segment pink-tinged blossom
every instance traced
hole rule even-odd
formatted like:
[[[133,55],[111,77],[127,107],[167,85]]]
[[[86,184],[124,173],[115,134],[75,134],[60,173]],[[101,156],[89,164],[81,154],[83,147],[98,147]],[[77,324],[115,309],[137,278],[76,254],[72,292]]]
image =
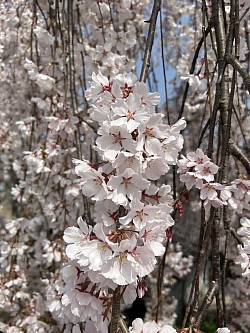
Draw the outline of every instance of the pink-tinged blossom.
[[[147,123],[141,123],[138,128],[138,132],[139,134],[138,138],[137,149],[138,151],[142,151],[144,150],[147,154],[148,156],[153,155],[159,156],[157,155],[161,154],[161,144],[157,137],[159,131],[157,127],[157,126],[160,122],[162,118],[162,114],[156,114],[151,116]]]
[[[89,99],[96,100],[99,96],[99,95],[105,91],[111,92],[111,84],[108,79],[108,78],[104,76],[101,74],[97,74],[93,73],[92,76],[92,83],[89,89],[85,91],[85,96],[87,100],[91,100]]]
[[[183,146],[184,141],[182,136],[179,131],[183,130],[186,126],[186,122],[182,117],[181,119],[171,126],[167,125],[159,125],[159,129],[162,133],[159,137],[162,143],[162,153],[166,163],[173,165],[177,164],[177,160],[179,153]]]
[[[45,165],[45,161],[43,156],[43,152],[41,150],[37,150],[32,152],[28,151],[25,151],[23,152],[25,156],[24,155],[24,159],[28,162],[27,163],[29,169],[33,169],[35,173],[39,173],[48,172],[50,171],[50,168]]]
[[[201,190],[200,196],[202,200],[204,200],[208,199],[209,200],[213,200],[217,198],[218,196],[218,192],[216,191],[224,189],[224,186],[218,183],[206,183],[202,185]]]
[[[98,239],[92,239],[82,244],[81,248],[81,252],[77,255],[78,263],[81,264],[81,258],[88,258],[88,270],[97,271],[102,271],[103,267],[105,267],[105,266],[107,262],[112,256],[112,252],[107,243],[104,242]]]
[[[156,262],[155,256],[151,250],[146,246],[137,246],[135,249],[131,244],[129,249],[125,252],[123,251],[119,253],[109,260],[102,270],[103,276],[112,280],[119,285],[125,285],[133,283],[137,280],[137,276],[142,277],[152,272],[155,266]]]
[[[133,170],[137,173],[141,173],[142,171],[142,163],[143,159],[142,152],[138,152],[135,154],[134,154],[127,152],[123,152],[122,150],[116,158],[112,164],[115,169],[120,173],[122,173],[126,170],[125,169],[129,168]]]
[[[82,178],[81,182],[81,186],[83,194],[89,197],[92,197],[93,200],[98,200],[96,201],[102,200],[106,198],[109,192],[107,188],[104,176],[97,170],[90,166],[87,162],[74,159],[74,161],[72,161],[78,165],[75,168],[75,170],[76,174]]]
[[[212,182],[214,180],[214,176],[218,171],[219,167],[213,163],[209,161],[204,162],[195,166],[195,176],[200,179],[203,179],[208,182]]]
[[[66,249],[66,253],[68,257],[74,260],[75,259],[77,254],[81,252],[81,248],[84,243],[89,239],[92,229],[92,227],[87,225],[83,220],[80,216],[77,221],[79,228],[74,226],[66,228],[64,232],[63,240],[67,243],[71,245],[67,245]]]
[[[119,218],[119,222],[123,225],[127,225],[131,223],[135,225],[135,230],[140,230],[146,226],[147,222],[151,221],[149,220],[154,220],[155,217],[159,211],[159,207],[157,206],[149,205],[145,205],[138,199],[136,199],[131,202],[130,206],[130,210],[128,214],[126,216]]]
[[[203,201],[204,199],[204,207],[206,211],[209,211],[211,207],[211,206],[217,208],[218,208],[224,205],[227,205],[227,201],[220,200],[223,198],[219,198],[218,193],[220,191],[221,191],[225,190],[225,186],[222,185],[217,183],[206,183],[202,185],[200,193],[200,197]]]
[[[49,139],[46,143],[46,147],[45,151],[48,156],[48,158],[53,158],[51,157],[58,156],[60,154],[60,150],[61,150],[60,146],[55,143],[54,141],[50,140]]]
[[[116,204],[125,206],[131,201],[136,199],[140,199],[142,191],[147,189],[149,186],[149,182],[140,175],[139,175],[132,170],[129,168],[124,171],[124,173],[117,176],[111,176],[109,182],[107,183],[108,187],[112,190],[112,194],[108,197],[111,198]]]
[[[119,206],[117,205],[111,200],[106,199],[99,202],[96,202],[95,206],[95,210],[94,214],[96,223],[99,223],[104,225],[105,226],[111,226],[116,223],[116,222],[118,218],[118,214]]]
[[[207,199],[204,202],[204,207],[206,211],[210,211],[211,207],[217,208],[222,207],[222,206],[228,204],[224,202],[218,198],[216,198],[211,200]]]
[[[181,155],[181,158],[179,160],[177,164],[178,168],[177,173],[182,175],[183,174],[187,174],[185,173],[189,172],[190,168],[187,164],[189,163],[189,159],[188,159],[183,155]]]
[[[149,157],[145,159],[143,165],[143,176],[148,179],[151,180],[156,180],[160,178],[160,176],[164,175],[165,174],[169,171],[169,167],[164,161],[161,157]]]
[[[185,183],[187,189],[189,190],[194,186],[200,189],[202,187],[203,183],[202,179],[197,178],[194,172],[188,172],[180,175],[180,178],[181,182]]]
[[[165,138],[162,142],[162,152],[165,162],[171,165],[176,165],[177,163],[177,158],[179,153],[182,148],[183,144],[183,140],[181,135],[178,136],[178,139],[175,138],[177,137],[170,135],[169,136]]]
[[[158,105],[160,102],[160,97],[159,93],[152,93],[148,92],[148,89],[146,84],[142,82],[136,82],[134,89],[134,93],[138,95],[140,97],[142,105],[144,105],[152,109],[152,106]]]
[[[163,204],[167,204],[169,207],[173,205],[173,201],[174,201],[172,196],[171,193],[172,190],[170,185],[163,184],[158,190],[158,194],[160,198],[159,197],[159,202]]]
[[[206,162],[210,161],[210,158],[202,151],[203,150],[199,148],[194,152],[189,152],[187,155],[187,159],[190,161],[187,163],[187,167],[192,167],[200,164],[204,164]]]
[[[122,96],[123,98],[127,98],[133,90],[135,84],[138,80],[137,76],[133,73],[124,73],[122,74],[118,74],[115,78],[114,80],[122,91]]]
[[[163,185],[159,188],[153,184],[151,183],[148,189],[143,192],[143,202],[147,203],[148,204],[154,204],[165,203],[169,205],[170,210],[171,212],[171,208],[170,207],[173,203],[173,198],[170,194],[171,190],[171,187],[168,185]]]
[[[232,188],[234,188],[230,185],[228,186],[224,186],[223,184],[223,188],[220,189],[220,198],[223,202],[224,204],[228,204],[227,203],[231,197],[232,195]]]
[[[161,256],[165,253],[165,248],[162,243],[165,239],[166,234],[166,230],[162,224],[155,221],[152,221],[152,223],[146,226],[140,231],[139,236],[143,241],[146,246],[154,253],[154,256]]]
[[[140,123],[142,122],[146,122],[149,118],[149,114],[148,110],[142,107],[141,106],[141,101],[138,95],[131,93],[126,100],[122,99],[117,99],[115,103],[113,104],[112,109],[114,113],[114,119],[115,120],[111,121],[111,125],[116,126],[120,126],[125,125],[130,133],[131,133],[136,129],[137,129]]]
[[[109,106],[103,105],[92,105],[92,106],[88,111],[91,118],[92,119],[102,124],[104,121],[108,122],[106,121],[110,122],[113,117],[113,113]]]
[[[113,161],[121,151],[127,151],[131,153],[136,153],[134,140],[133,140],[131,135],[125,126],[111,126],[107,125],[101,128],[98,132],[99,136],[96,141],[97,151],[102,155],[105,160]]]

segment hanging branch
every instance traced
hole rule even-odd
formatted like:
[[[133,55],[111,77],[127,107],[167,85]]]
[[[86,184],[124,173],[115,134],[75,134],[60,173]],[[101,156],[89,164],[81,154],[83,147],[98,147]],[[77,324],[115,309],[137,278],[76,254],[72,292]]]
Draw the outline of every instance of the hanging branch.
[[[156,28],[156,24],[158,15],[158,13],[161,9],[161,0],[154,0],[154,3],[150,19],[149,20],[149,24],[150,22],[149,28],[146,45],[141,72],[140,76],[140,80],[141,82],[145,82],[146,81],[150,65],[150,61],[155,32]]]
[[[230,52],[232,49],[234,32],[232,23],[234,23],[232,17],[230,17],[230,28],[226,39],[225,26],[225,13],[223,1],[212,0],[212,11],[214,16],[213,19],[215,31],[217,49],[218,73],[218,79],[216,85],[216,92],[213,111],[211,115],[208,150],[208,156],[212,157],[217,112],[220,111],[220,121],[221,137],[219,138],[221,141],[221,151],[220,163],[221,167],[218,179],[219,182],[226,182],[228,175],[228,139],[228,129],[230,129],[231,119],[231,111],[228,107],[228,103],[232,107],[233,103],[229,103],[229,80],[227,64],[225,56],[226,52]],[[225,318],[225,308],[221,307],[220,291],[221,287],[220,248],[220,224],[222,213],[221,209],[217,207],[212,224],[212,232],[211,236],[212,252],[212,277],[218,287],[214,293],[216,298],[217,320],[218,326],[221,326]],[[223,217],[227,217],[226,212]]]

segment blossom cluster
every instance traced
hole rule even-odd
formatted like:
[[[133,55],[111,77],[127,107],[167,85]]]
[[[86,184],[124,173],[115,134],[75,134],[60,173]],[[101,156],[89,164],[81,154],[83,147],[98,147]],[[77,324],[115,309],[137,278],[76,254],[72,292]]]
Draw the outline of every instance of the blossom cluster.
[[[195,152],[188,152],[187,157],[183,156],[178,162],[178,168],[177,173],[179,173],[181,182],[183,182],[189,191],[193,186],[200,190],[200,197],[204,202],[204,207],[208,212],[211,206],[217,208],[229,204],[230,208],[237,210],[237,212],[241,213],[243,209],[250,210],[250,181],[242,179],[234,179],[230,184],[226,185],[216,182],[215,183],[215,178],[220,168],[214,163],[211,160],[199,147]]]
[[[159,103],[159,95],[155,93],[148,93],[146,84],[139,81],[133,73],[114,76],[111,80],[101,74],[92,74],[93,82],[85,94],[86,98],[92,102],[90,113],[92,119],[98,122],[100,126],[95,148],[102,160],[95,165],[85,160],[72,160],[76,164],[75,171],[80,178],[82,191],[85,196],[91,197],[95,204],[94,209],[94,226],[89,225],[80,217],[78,221],[78,227],[68,227],[64,233],[64,239],[68,244],[66,248],[66,253],[69,259],[69,266],[63,269],[62,275],[65,285],[63,300],[67,298],[66,305],[70,304],[72,313],[82,321],[86,320],[88,315],[100,330],[99,323],[103,322],[102,331],[106,331],[110,312],[110,299],[109,290],[114,290],[118,285],[124,288],[123,298],[126,303],[131,303],[137,295],[141,298],[147,289],[144,277],[153,271],[156,264],[156,256],[162,255],[166,249],[163,244],[167,237],[167,232],[174,222],[170,214],[172,210],[173,199],[170,193],[172,188],[168,185],[157,186],[151,181],[157,180],[169,170],[169,164],[177,164],[177,156],[183,145],[183,139],[180,132],[185,126],[185,121],[182,119],[172,126],[163,124],[162,115],[155,112],[155,105]],[[82,308],[84,304],[88,306],[88,311]],[[72,296],[78,292],[82,296]],[[95,297],[97,304],[91,301]],[[74,278],[67,278],[73,274]],[[80,306],[76,307],[77,302]]]

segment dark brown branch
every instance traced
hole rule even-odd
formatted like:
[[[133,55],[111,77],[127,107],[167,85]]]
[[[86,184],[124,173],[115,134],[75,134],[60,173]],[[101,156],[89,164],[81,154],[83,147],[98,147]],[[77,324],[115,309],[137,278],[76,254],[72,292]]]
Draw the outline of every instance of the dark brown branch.
[[[242,245],[244,248],[244,244],[241,238],[237,233],[234,228],[230,227],[230,232],[233,237],[234,237],[238,244]]]
[[[110,333],[117,333],[118,328],[119,324],[119,320],[121,315],[120,304],[121,297],[120,292],[120,286],[118,286],[113,293],[112,311],[111,318],[110,329]]]
[[[247,7],[245,11],[242,15],[240,19],[241,22],[242,20],[248,12],[250,10],[250,6],[248,7]]]
[[[240,74],[246,87],[250,94],[250,76],[247,71],[240,63],[232,54],[228,54],[226,57],[228,63],[232,65],[235,70]]]
[[[154,3],[151,15],[149,22],[150,23],[149,28],[147,39],[145,52],[141,71],[140,79],[141,83],[146,81],[150,65],[150,61],[153,43],[154,43],[154,34],[155,36],[156,25],[158,14],[161,8],[161,0],[154,0]]]
[[[205,212],[203,203],[202,202],[201,215],[201,221],[198,250],[195,261],[195,270],[194,277],[192,283],[188,301],[186,308],[184,317],[182,325],[182,327],[185,327],[189,314],[190,316],[190,323],[192,320],[194,324],[196,322],[196,318],[198,306],[199,290],[199,277],[200,273],[201,261],[205,253],[205,249],[207,245],[207,243],[205,240],[209,233],[209,231],[207,227],[207,223],[205,217]],[[191,314],[190,315],[190,310],[192,310]],[[210,215],[213,216],[213,213]],[[212,221],[212,217],[211,218]]]
[[[245,168],[246,169],[248,174],[250,175],[250,161],[245,155],[236,145],[232,140],[229,140],[229,148],[231,155],[238,159]]]
[[[162,300],[162,290],[164,274],[165,265],[166,257],[168,251],[169,245],[169,239],[165,247],[165,251],[160,261],[158,270],[157,285],[157,304],[156,308],[155,321],[157,322],[159,318],[160,313],[160,309]]]
[[[204,299],[197,317],[197,319],[194,326],[197,327],[199,327],[201,323],[202,319],[206,313],[214,298],[216,291],[217,293],[218,287],[218,283],[217,283],[214,281],[212,281],[210,287],[207,292]]]
[[[160,28],[161,46],[161,56],[163,75],[164,81],[165,99],[165,108],[167,116],[168,123],[170,126],[170,119],[168,101],[168,94],[167,83],[166,70],[164,52],[164,45],[163,32],[162,11],[160,11]]]

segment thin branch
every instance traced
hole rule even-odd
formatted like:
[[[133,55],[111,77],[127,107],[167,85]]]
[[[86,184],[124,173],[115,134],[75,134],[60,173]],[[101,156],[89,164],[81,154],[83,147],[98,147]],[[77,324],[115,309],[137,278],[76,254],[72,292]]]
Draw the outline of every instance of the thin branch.
[[[204,204],[202,202],[201,215],[201,222],[200,229],[199,242],[197,254],[195,260],[195,270],[194,277],[192,283],[191,290],[189,294],[189,298],[186,307],[184,318],[182,323],[182,327],[185,327],[189,314],[190,316],[190,321],[193,320],[193,323],[196,322],[196,318],[198,305],[199,291],[199,277],[200,273],[201,261],[205,253],[205,250],[207,243],[205,240],[207,235],[208,235],[208,230],[206,221],[205,216]],[[192,312],[190,315],[190,310],[192,310]],[[213,213],[210,215],[213,216]]]
[[[233,141],[234,140],[229,140],[229,149],[231,154],[240,161],[247,171],[249,175],[250,173],[250,161],[245,155],[236,145]]]
[[[232,54],[227,54],[226,58],[228,63],[232,65],[235,70],[240,74],[246,87],[250,94],[250,76],[247,71],[240,63]]]
[[[241,17],[240,20],[241,22],[242,20],[248,12],[250,10],[250,6],[248,7],[247,7],[245,11]]]
[[[165,108],[167,115],[168,124],[170,125],[170,119],[168,101],[168,96],[167,83],[166,70],[164,52],[164,47],[163,30],[162,13],[162,11],[160,11],[160,27],[161,45],[161,52],[162,66],[164,81],[165,99]]]
[[[151,15],[149,22],[150,24],[147,39],[145,52],[141,71],[140,79],[141,83],[146,81],[150,65],[150,61],[153,43],[154,43],[154,38],[158,13],[160,11],[161,7],[161,0],[154,0],[154,3]]]
[[[206,294],[202,304],[196,321],[194,326],[197,327],[199,327],[203,318],[212,302],[216,293],[218,289],[218,283],[214,281],[212,281],[210,286]]]
[[[157,285],[157,304],[156,308],[155,321],[158,322],[159,317],[160,313],[160,309],[162,300],[162,290],[164,274],[165,265],[166,257],[168,251],[169,245],[169,239],[165,247],[165,251],[160,261],[158,270]]]
[[[118,321],[119,326],[122,332],[123,333],[129,333],[129,330],[123,318],[121,316]]]
[[[230,232],[231,234],[237,242],[239,244],[243,246],[244,248],[244,244],[241,238],[237,233],[234,228],[230,227]]]

